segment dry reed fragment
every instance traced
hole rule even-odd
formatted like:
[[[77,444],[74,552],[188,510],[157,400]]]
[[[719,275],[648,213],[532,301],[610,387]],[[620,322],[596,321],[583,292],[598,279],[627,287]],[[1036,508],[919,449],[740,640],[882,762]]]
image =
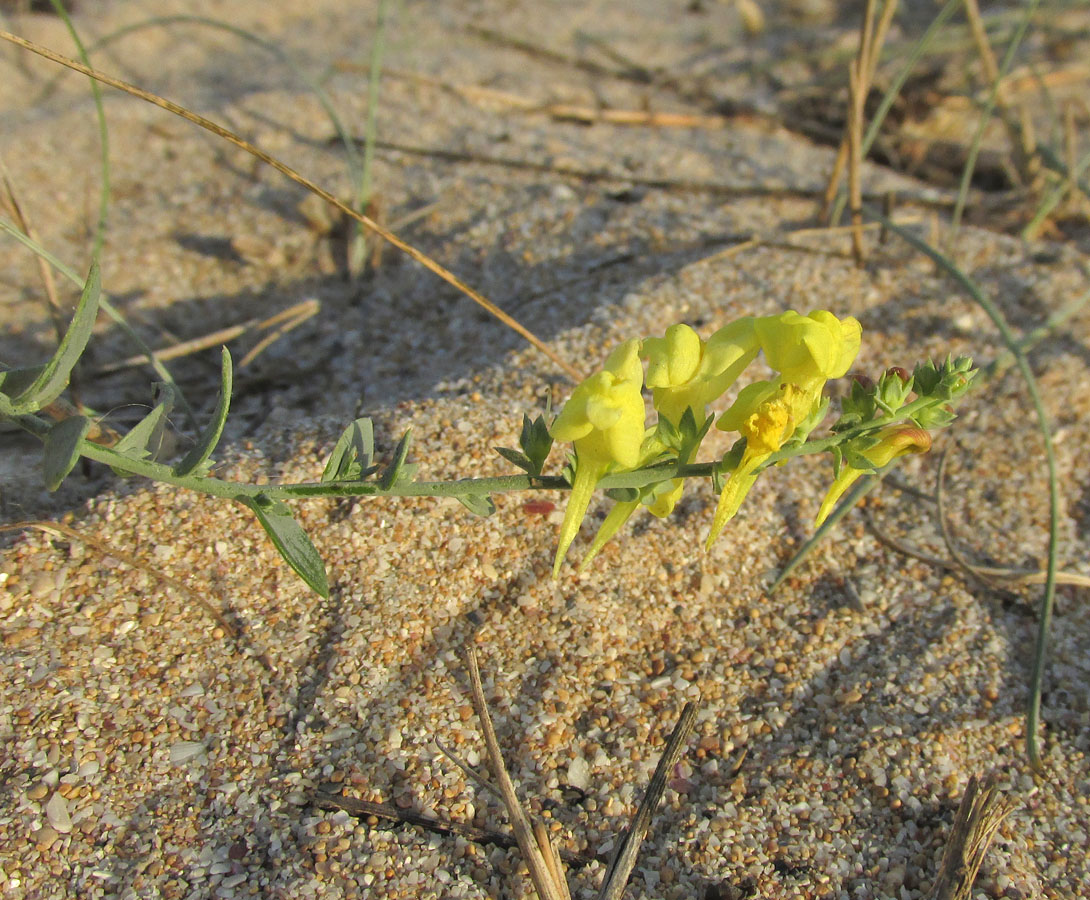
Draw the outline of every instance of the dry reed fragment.
[[[1015,804],[1001,795],[990,776],[982,782],[975,775],[970,777],[949,837],[932,893],[932,900],[970,900],[973,884],[991,840],[1004,819],[1013,811]]]

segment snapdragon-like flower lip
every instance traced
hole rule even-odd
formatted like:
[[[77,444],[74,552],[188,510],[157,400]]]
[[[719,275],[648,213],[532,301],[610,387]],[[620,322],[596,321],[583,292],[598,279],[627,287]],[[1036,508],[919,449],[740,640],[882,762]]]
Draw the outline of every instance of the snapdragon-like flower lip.
[[[799,383],[817,379],[826,380],[843,376],[858,354],[861,340],[861,325],[852,316],[841,320],[828,311],[819,310],[804,316],[793,309],[781,314],[757,319],[754,326],[761,346],[769,365],[781,374],[784,380]]]

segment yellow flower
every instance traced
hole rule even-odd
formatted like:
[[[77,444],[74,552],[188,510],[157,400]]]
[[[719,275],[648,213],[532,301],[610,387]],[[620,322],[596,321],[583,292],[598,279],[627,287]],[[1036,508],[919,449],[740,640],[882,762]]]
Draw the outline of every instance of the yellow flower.
[[[820,310],[805,316],[791,310],[781,314],[759,318],[754,322],[754,329],[768,364],[781,375],[783,381],[802,385],[815,380],[826,380],[841,377],[847,372],[859,351],[861,340],[861,325],[851,316],[839,321],[831,312]]]
[[[878,432],[878,443],[861,451],[863,456],[877,470],[889,464],[895,458],[912,453],[925,453],[929,451],[932,443],[929,432],[914,425],[902,424],[887,427]],[[858,469],[844,464],[825,497],[815,520],[815,527],[820,526],[829,515],[840,498],[847,490],[866,470]]]
[[[756,356],[760,349],[754,329],[754,318],[744,317],[715,332],[706,343],[688,325],[678,324],[668,328],[664,337],[646,339],[643,344],[643,357],[649,361],[645,384],[652,389],[655,409],[677,426],[687,408],[691,409],[699,425],[706,412],[707,404],[719,398]]]
[[[814,405],[814,395],[792,384],[765,381],[752,384],[741,391],[737,401],[719,420],[717,427],[724,430],[738,430],[746,440],[745,450],[737,468],[732,472],[723,488],[707,541],[709,548],[725,526],[736,513],[758,477],[759,467],[791,437],[799,423],[808,417]],[[816,400],[820,404],[820,388]]]
[[[654,406],[659,415],[677,426],[687,410],[691,411],[697,426],[703,423],[708,403],[718,399],[760,351],[753,327],[754,317],[744,317],[720,329],[706,342],[687,324],[669,326],[663,338],[648,338],[643,341],[641,356],[648,361],[646,385],[652,389]],[[584,570],[600,550],[624,525],[642,502],[655,517],[664,518],[670,514],[683,494],[684,479],[672,479],[644,490],[642,499],[616,502],[603,522],[579,570]],[[666,450],[651,431],[645,440],[639,466],[645,465],[660,457]]]
[[[577,387],[549,430],[555,440],[574,442],[575,452],[574,475],[571,492],[560,531],[554,566],[555,577],[583,519],[598,481],[609,471],[631,469],[638,465],[645,432],[645,408],[641,391],[643,372],[639,356],[640,340],[632,339],[619,346],[608,358],[602,371],[590,376]]]
[[[747,439],[742,459],[723,488],[707,542],[709,547],[737,511],[755,482],[762,464],[786,442],[806,420],[819,413],[823,404],[822,394],[826,381],[845,374],[859,352],[861,331],[858,321],[850,317],[841,320],[828,311],[815,311],[805,317],[793,310],[784,313],[756,319],[753,324],[754,333],[769,365],[781,374],[779,380],[757,382],[743,389],[735,403],[718,420],[715,427],[727,431],[738,431]]]

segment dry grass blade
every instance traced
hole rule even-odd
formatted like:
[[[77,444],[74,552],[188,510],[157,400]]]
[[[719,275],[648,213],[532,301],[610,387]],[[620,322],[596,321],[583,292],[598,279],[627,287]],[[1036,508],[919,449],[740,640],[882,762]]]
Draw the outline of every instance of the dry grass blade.
[[[875,75],[882,48],[885,42],[897,5],[897,0],[887,0],[877,27],[874,23],[875,0],[867,0],[860,35],[859,51],[849,67],[849,99],[845,132],[838,149],[838,154],[826,189],[820,219],[829,225],[842,176],[846,165],[849,171],[849,198],[856,230],[853,234],[853,253],[858,261],[862,259],[861,223],[861,165],[864,152],[864,137],[863,130],[865,102]]]
[[[685,748],[685,744],[695,725],[696,705],[690,701],[685,704],[680,717],[669,739],[650,782],[646,793],[631,822],[627,833],[617,849],[608,869],[598,900],[620,900],[636,861],[640,846],[651,823],[651,817],[666,789],[668,775],[678,762]]]
[[[583,375],[573,366],[563,360],[532,332],[437,262],[370,218],[357,211],[296,171],[229,130],[171,101],[84,65],[74,60],[6,31],[0,30],[0,37],[36,54],[159,107],[199,126],[245,151],[324,200],[343,214],[353,219],[401,251],[467,296],[538,349],[574,380],[579,382]]]
[[[512,833],[482,828],[462,822],[425,815],[410,809],[402,809],[394,805],[332,794],[324,791],[317,791],[312,796],[313,803],[321,808],[342,810],[355,817],[364,819],[375,818],[411,825],[433,833],[458,835],[476,843],[508,848],[518,846]],[[560,850],[559,855],[568,864],[574,866],[585,866],[594,861],[591,857]]]
[[[61,307],[52,270],[46,261],[38,256],[38,263],[45,293],[58,342],[62,339],[67,327],[67,319]],[[7,205],[18,228],[29,238],[37,242],[38,238],[23,210],[9,176],[6,166],[0,159],[0,173],[2,177]]]
[[[561,871],[559,879],[553,875],[557,862],[551,858],[555,853],[546,835],[545,846],[539,844],[537,835],[519,801],[503,760],[501,751],[487,707],[475,649],[471,646],[466,649],[466,660],[471,684],[473,705],[480,722],[491,770],[505,805],[520,849],[528,866],[531,878],[541,900],[571,900]]]
[[[111,557],[177,591],[200,607],[232,641],[240,644],[244,641],[240,630],[209,602],[182,582],[169,576],[157,569],[126,553],[59,522],[31,520],[0,526],[0,531],[18,531],[27,528],[34,528],[76,541],[95,550],[104,557]],[[270,672],[276,671],[266,653],[255,649],[255,656],[265,669]]]
[[[240,370],[277,339],[315,315],[320,311],[320,302],[312,297],[263,320],[254,319],[186,341],[177,343],[153,352],[153,358],[162,361],[176,359],[228,343],[252,331],[262,331],[275,330],[263,337],[259,343],[244,356],[237,366]],[[135,355],[122,360],[106,364],[95,370],[95,374],[107,374],[149,363],[146,355]]]
[[[982,783],[975,775],[970,778],[960,805],[950,834],[932,893],[932,900],[969,900],[972,895],[972,886],[992,838],[1006,816],[1014,810],[1014,804],[1001,795],[989,777]]]

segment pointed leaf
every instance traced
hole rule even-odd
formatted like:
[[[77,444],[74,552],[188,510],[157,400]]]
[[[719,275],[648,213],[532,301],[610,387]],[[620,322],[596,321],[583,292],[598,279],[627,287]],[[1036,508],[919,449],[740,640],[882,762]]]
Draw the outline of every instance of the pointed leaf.
[[[241,502],[251,508],[281,556],[311,589],[324,598],[329,596],[328,582],[323,561],[308,536],[292,515],[290,509],[286,504],[261,496],[257,498],[241,498]]]
[[[158,384],[162,398],[152,410],[132,429],[119,440],[113,449],[117,452],[138,460],[154,456],[160,448],[163,431],[174,403],[175,393],[173,387],[167,384]],[[121,472],[115,468],[119,474],[126,474]]]
[[[183,476],[200,471],[211,455],[219,441],[228,415],[231,399],[233,375],[231,356],[226,346],[221,349],[221,387],[217,405],[212,418],[200,436],[194,447],[188,451],[174,469],[176,475]]]
[[[493,449],[506,460],[530,474],[535,474],[533,471],[534,466],[530,459],[523,453],[510,448],[502,447],[494,447]]]
[[[385,491],[390,489],[400,480],[404,480],[402,471],[405,466],[405,462],[411,442],[411,427],[405,433],[395,448],[393,460],[384,472],[379,482],[380,488]],[[410,478],[413,470],[403,474]]]
[[[22,412],[33,412],[55,399],[67,385],[72,371],[83,352],[90,337],[98,312],[101,284],[101,278],[98,264],[96,259],[92,264],[72,320],[55,353],[34,381],[12,400],[16,407]]]
[[[490,495],[486,494],[470,494],[468,495],[458,495],[457,498],[460,503],[473,513],[479,516],[486,517],[491,515],[496,512],[496,507],[494,502]]]
[[[532,475],[540,475],[553,445],[553,439],[543,416],[539,415],[532,422],[525,413],[519,442],[521,447],[530,463],[530,467],[527,471]]]
[[[333,450],[322,474],[321,481],[350,481],[361,480],[375,471],[372,462],[374,452],[373,425],[371,418],[363,417],[352,422],[343,432]]]
[[[80,449],[84,438],[92,426],[91,420],[83,416],[72,416],[61,421],[51,428],[44,441],[43,470],[45,485],[50,492],[55,491],[71,471],[80,456]]]

